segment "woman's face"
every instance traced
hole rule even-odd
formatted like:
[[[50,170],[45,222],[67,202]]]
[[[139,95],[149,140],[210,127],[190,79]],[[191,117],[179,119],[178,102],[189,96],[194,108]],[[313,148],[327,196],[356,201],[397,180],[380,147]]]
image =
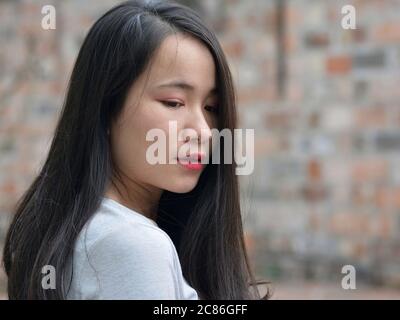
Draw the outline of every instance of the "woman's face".
[[[118,167],[119,171],[131,181],[146,188],[165,190],[178,193],[185,193],[191,191],[196,185],[205,165],[199,169],[196,165],[185,165],[189,162],[184,159],[172,162],[182,155],[178,150],[182,151],[184,155],[194,155],[201,152],[207,159],[210,155],[211,145],[211,128],[217,128],[217,96],[215,90],[215,67],[213,58],[207,47],[193,37],[181,34],[167,36],[157,51],[148,67],[130,88],[120,116],[111,128],[111,145],[114,162]],[[167,144],[165,164],[150,164],[146,156],[149,146],[154,145],[155,141],[146,141],[146,136],[151,129],[161,129],[165,134]],[[181,130],[188,133],[187,140],[175,140],[174,144],[169,144],[170,133],[169,128],[170,121],[176,121],[178,135]]]

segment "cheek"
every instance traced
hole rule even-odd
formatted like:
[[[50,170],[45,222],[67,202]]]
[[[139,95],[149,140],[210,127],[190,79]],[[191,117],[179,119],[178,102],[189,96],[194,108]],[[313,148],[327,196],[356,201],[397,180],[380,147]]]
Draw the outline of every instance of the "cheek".
[[[163,130],[165,134],[167,143],[168,141],[168,126],[169,120],[175,120],[169,114],[156,105],[149,103],[141,106],[129,115],[125,112],[125,117],[114,130],[112,142],[113,155],[118,166],[127,174],[131,177],[150,176],[156,171],[163,170],[170,166],[162,165],[150,165],[146,159],[146,152],[148,147],[152,145],[155,141],[146,141],[146,136],[149,131],[156,128]],[[168,144],[166,153],[168,156]]]
[[[121,126],[116,128],[112,141],[113,155],[118,166],[131,179],[152,185],[161,189],[182,193],[187,192],[193,189],[197,183],[200,174],[189,172],[182,168],[177,164],[160,164],[152,165],[146,161],[146,152],[149,146],[155,143],[154,141],[146,141],[146,134],[152,129],[156,128],[160,129],[165,133],[166,143],[166,160],[168,163],[169,148],[168,143],[169,139],[169,121],[176,120],[178,133],[180,129],[179,123],[180,123],[178,112],[171,113],[171,111],[160,106],[152,104],[148,104],[142,108],[138,109],[133,115],[122,122]],[[175,147],[178,147],[179,143],[178,141]],[[172,150],[174,153],[178,150]]]

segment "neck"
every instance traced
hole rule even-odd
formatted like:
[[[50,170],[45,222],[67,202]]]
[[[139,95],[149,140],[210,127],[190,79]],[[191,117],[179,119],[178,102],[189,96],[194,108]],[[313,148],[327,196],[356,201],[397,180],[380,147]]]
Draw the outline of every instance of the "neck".
[[[138,183],[132,180],[122,182],[117,179],[113,179],[108,186],[105,193],[105,197],[112,199],[129,208],[140,213],[149,218],[155,221],[157,217],[158,204],[161,197],[162,191],[160,189]]]

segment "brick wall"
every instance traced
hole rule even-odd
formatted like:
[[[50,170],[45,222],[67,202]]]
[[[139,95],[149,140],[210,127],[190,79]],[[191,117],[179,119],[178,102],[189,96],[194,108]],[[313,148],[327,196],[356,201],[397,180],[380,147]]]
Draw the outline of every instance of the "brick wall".
[[[244,198],[251,198],[245,206],[245,214],[253,255],[259,272],[267,277],[290,280],[308,279],[332,281],[340,285],[342,265],[353,264],[357,271],[358,281],[367,284],[400,287],[400,95],[400,1],[315,1],[297,0],[287,1],[281,19],[276,1],[226,1],[226,19],[221,25],[220,36],[230,57],[239,91],[240,113],[243,126],[256,129],[256,172],[249,178],[243,178]],[[357,30],[346,30],[341,27],[341,6],[351,4],[356,8]],[[282,60],[285,68],[279,66]]]
[[[239,92],[239,108],[241,127],[255,128],[256,146],[256,169],[251,177],[242,177],[243,208],[248,242],[258,274],[273,279],[306,279],[339,281],[341,266],[352,263],[357,269],[357,280],[366,283],[400,287],[400,89],[400,2],[387,0],[338,1],[286,0],[286,6],[279,7],[276,1],[207,0],[202,2],[188,1],[205,12],[208,20],[215,28],[229,59]],[[117,1],[59,1],[24,1],[1,1],[0,6],[0,39],[3,44],[0,55],[0,235],[3,239],[13,206],[38,171],[48,148],[73,62],[86,31],[99,15]],[[41,30],[41,6],[53,3],[57,11],[57,29],[52,31]],[[346,4],[355,5],[357,15],[357,30],[341,29],[341,7]]]

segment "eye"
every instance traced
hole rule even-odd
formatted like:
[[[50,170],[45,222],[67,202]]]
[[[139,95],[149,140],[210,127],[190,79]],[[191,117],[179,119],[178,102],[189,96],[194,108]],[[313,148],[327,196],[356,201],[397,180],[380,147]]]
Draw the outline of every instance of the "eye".
[[[219,112],[218,107],[214,106],[205,106],[205,109],[210,112],[212,112],[218,114]]]
[[[184,104],[178,101],[161,101],[161,103],[162,103],[168,107],[171,108],[179,108],[180,106],[184,106],[182,105]]]

